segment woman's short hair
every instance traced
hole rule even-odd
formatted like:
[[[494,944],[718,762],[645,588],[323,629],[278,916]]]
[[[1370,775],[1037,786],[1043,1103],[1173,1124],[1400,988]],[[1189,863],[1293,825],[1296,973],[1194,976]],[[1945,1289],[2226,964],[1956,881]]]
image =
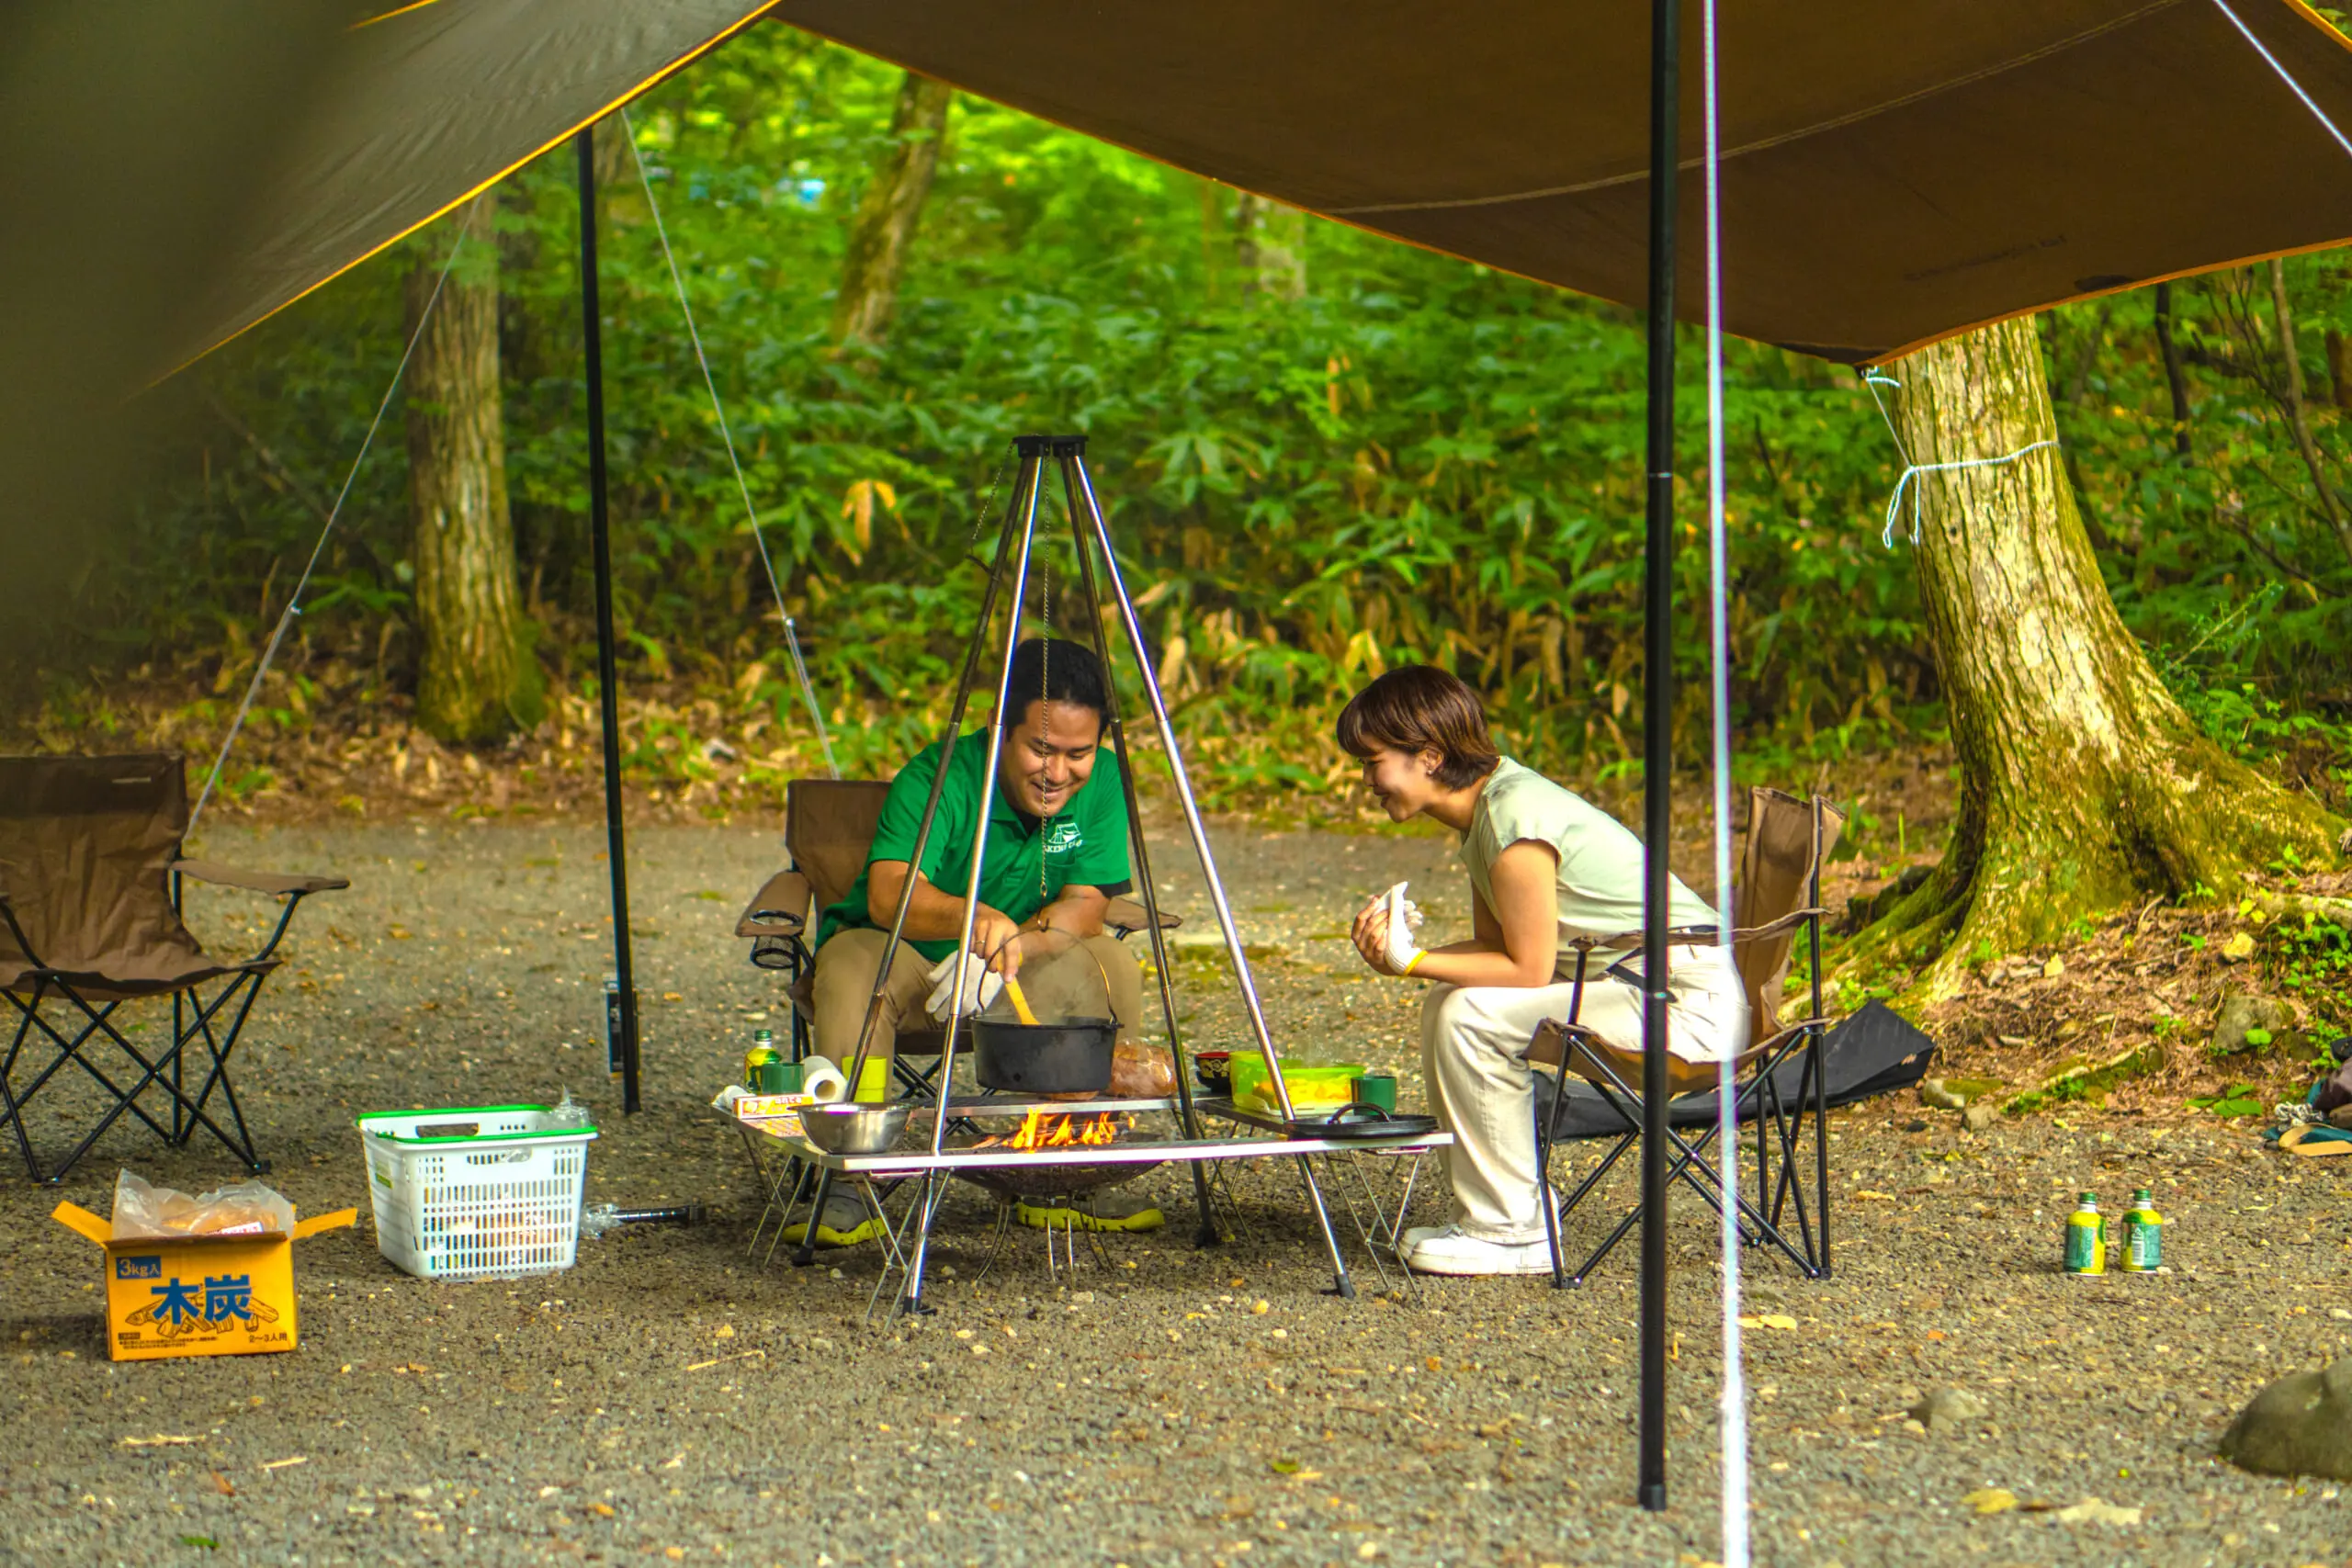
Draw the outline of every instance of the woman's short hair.
[[[1442,759],[1431,776],[1448,789],[1463,788],[1491,773],[1499,759],[1477,694],[1462,680],[1432,665],[1405,665],[1379,676],[1350,700],[1337,721],[1337,738],[1341,749],[1362,759],[1383,746],[1408,754],[1434,749]]]

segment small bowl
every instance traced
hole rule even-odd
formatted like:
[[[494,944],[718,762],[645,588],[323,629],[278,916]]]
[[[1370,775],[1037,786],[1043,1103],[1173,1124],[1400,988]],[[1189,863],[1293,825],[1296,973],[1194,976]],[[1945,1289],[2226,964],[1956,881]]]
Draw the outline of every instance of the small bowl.
[[[1194,1053],[1193,1057],[1194,1076],[1203,1088],[1216,1094],[1228,1094],[1231,1087],[1230,1066],[1230,1052],[1222,1050]]]
[[[826,1153],[848,1156],[874,1155],[888,1152],[899,1142],[912,1109],[912,1101],[904,1100],[889,1103],[855,1103],[846,1101],[803,1106],[800,1120],[808,1141]]]

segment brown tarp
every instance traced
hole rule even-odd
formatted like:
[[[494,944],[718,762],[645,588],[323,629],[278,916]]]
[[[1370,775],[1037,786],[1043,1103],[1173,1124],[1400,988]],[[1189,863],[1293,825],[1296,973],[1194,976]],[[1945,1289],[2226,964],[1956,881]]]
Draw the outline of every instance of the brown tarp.
[[[651,86],[759,17],[763,0],[386,0],[347,34],[330,68],[334,85],[270,176],[249,233],[198,311],[203,326],[168,362],[182,363],[263,320]]]
[[[2068,299],[2352,236],[2352,162],[2208,0],[1809,0],[1799,6],[1726,5],[1722,54],[1728,325],[1736,333],[1848,361],[1886,356],[1957,329]],[[1390,235],[1604,299],[1643,298],[1648,8],[1552,0],[1160,0],[1153,5],[1091,0],[786,0],[767,14],[1170,164]],[[324,85],[237,197],[243,239],[212,276],[188,278],[179,341],[154,345],[154,373],[229,338],[452,206],[757,19],[746,0],[383,0],[313,73]],[[2230,1],[2337,122],[2352,127],[2352,51],[2296,0]],[[1687,27],[1685,149],[1697,150],[1695,6]],[[188,61],[224,98],[267,88],[225,79],[217,59]],[[1695,314],[1698,243],[1686,228],[1684,302]]]
[[[1806,0],[1798,5],[1722,5],[1721,85],[1726,326],[1735,333],[1849,362],[1887,356],[1956,330],[2062,300],[2352,236],[2352,163],[2209,0]],[[1645,299],[1649,7],[1543,0],[1198,0],[1187,5],[1032,0],[1013,9],[978,0],[783,0],[773,16],[1156,158],[1351,223],[1590,295],[1633,304]],[[2336,122],[2352,130],[2352,51],[2315,15],[2281,0],[2231,3]],[[1686,14],[1683,149],[1694,171],[1700,143],[1696,6]],[[1699,179],[1687,177],[1681,306],[1700,314]]]

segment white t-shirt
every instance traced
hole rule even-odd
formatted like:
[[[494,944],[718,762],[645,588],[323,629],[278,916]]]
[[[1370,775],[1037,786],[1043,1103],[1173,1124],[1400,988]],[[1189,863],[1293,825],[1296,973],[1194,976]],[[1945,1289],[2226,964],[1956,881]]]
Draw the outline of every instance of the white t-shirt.
[[[1521,840],[1549,844],[1557,852],[1556,894],[1562,951],[1573,938],[1605,941],[1641,931],[1644,922],[1644,844],[1634,833],[1604,811],[1534,771],[1503,756],[1488,776],[1458,852],[1474,888],[1491,912],[1495,908],[1490,870],[1502,851]],[[1718,915],[1678,879],[1669,877],[1669,921],[1673,928],[1713,926]]]

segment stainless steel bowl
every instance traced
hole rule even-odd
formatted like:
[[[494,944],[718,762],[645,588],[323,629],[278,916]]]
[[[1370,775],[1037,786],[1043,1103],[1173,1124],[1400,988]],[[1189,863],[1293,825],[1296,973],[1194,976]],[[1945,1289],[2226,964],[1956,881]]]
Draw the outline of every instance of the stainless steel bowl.
[[[891,1151],[902,1134],[913,1106],[910,1100],[889,1103],[854,1103],[845,1101],[803,1107],[800,1120],[808,1140],[825,1152],[839,1155],[874,1155]]]

